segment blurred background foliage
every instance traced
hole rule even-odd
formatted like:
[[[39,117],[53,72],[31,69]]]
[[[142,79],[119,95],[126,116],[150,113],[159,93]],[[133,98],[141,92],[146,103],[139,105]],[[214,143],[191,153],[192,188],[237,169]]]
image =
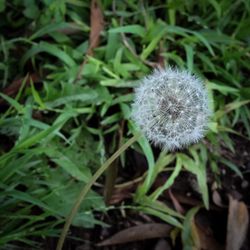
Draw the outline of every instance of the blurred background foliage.
[[[133,97],[133,87],[138,86],[138,80],[151,72],[155,66],[174,66],[187,69],[203,79],[208,90],[214,112],[206,139],[181,153],[158,152],[143,138],[130,150],[119,158],[119,173],[134,172],[140,167],[131,160],[135,151],[147,157],[148,169],[146,177],[141,175],[142,184],[138,186],[130,203],[134,209],[158,217],[182,230],[185,217],[159,200],[162,192],[170,187],[181,171],[187,171],[196,176],[198,188],[203,200],[205,207],[209,208],[209,194],[207,184],[207,170],[214,175],[220,187],[220,166],[227,166],[243,179],[242,167],[234,163],[228,155],[236,155],[234,137],[250,140],[250,113],[248,105],[250,101],[249,73],[250,65],[250,31],[250,2],[246,0],[156,1],[142,1],[130,0],[118,1],[104,0],[96,3],[103,14],[95,17],[101,28],[97,44],[90,40],[90,34],[97,26],[90,22],[91,6],[90,1],[70,0],[0,0],[0,86],[1,90],[0,145],[0,218],[0,245],[7,248],[20,242],[39,248],[41,247],[38,238],[57,237],[68,214],[81,188],[98,168],[117,148],[122,143],[134,133],[134,126],[130,120],[131,104]],[[108,226],[94,215],[106,212],[110,207],[105,204],[102,192],[102,184],[97,183],[82,204],[81,208],[73,222],[74,226],[92,228],[96,225]],[[151,188],[158,175],[164,171],[171,172],[170,176],[165,184],[151,192]]]

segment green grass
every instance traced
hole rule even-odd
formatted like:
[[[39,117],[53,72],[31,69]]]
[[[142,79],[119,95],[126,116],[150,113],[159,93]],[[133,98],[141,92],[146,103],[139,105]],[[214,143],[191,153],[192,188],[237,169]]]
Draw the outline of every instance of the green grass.
[[[152,67],[159,62],[159,55],[167,66],[176,66],[187,69],[201,77],[208,88],[214,115],[209,125],[210,130],[205,140],[190,147],[185,152],[173,153],[162,152],[159,157],[153,154],[152,146],[142,137],[133,149],[145,155],[148,163],[147,175],[134,194],[133,209],[158,217],[180,229],[185,228],[181,237],[185,238],[187,219],[159,201],[163,191],[171,186],[180,171],[188,171],[196,175],[204,206],[209,208],[209,198],[206,180],[206,169],[210,169],[219,179],[221,163],[225,165],[242,177],[240,169],[219,153],[221,147],[226,148],[234,154],[235,146],[232,135],[250,139],[250,112],[248,106],[250,99],[249,74],[250,66],[250,32],[250,1],[242,0],[233,2],[228,0],[192,1],[154,1],[153,5],[145,1],[102,1],[105,25],[100,37],[100,44],[89,57],[78,80],[79,68],[85,58],[89,46],[90,24],[90,2],[74,0],[34,1],[0,1],[0,64],[1,113],[0,122],[0,205],[0,246],[23,243],[38,248],[43,248],[37,240],[46,237],[58,237],[62,229],[62,225],[69,213],[82,187],[88,182],[99,167],[117,148],[116,138],[122,128],[121,141],[125,141],[135,133],[134,125],[130,120],[131,104],[133,97],[132,88],[138,85],[138,80],[152,71]],[[79,211],[73,222],[74,226],[93,228],[96,225],[106,226],[104,223],[94,218],[96,212],[104,213],[107,209],[102,194],[92,190],[83,202]],[[170,177],[166,183],[152,193],[151,188],[158,175],[163,171],[170,171]],[[8,95],[7,87],[16,79],[22,82],[14,95]],[[123,167],[122,171],[126,171],[127,153],[120,156],[119,167]],[[34,74],[37,79],[25,86],[30,76]]]

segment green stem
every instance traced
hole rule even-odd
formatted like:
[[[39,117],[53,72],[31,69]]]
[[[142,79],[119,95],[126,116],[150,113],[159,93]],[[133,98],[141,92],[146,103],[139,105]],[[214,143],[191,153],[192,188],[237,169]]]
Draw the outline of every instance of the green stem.
[[[81,191],[65,223],[64,227],[62,231],[57,245],[56,250],[61,250],[63,246],[67,233],[74,218],[81,204],[88,192],[96,181],[110,165],[114,160],[118,157],[130,146],[136,141],[137,141],[140,136],[140,134],[136,134],[131,138],[124,144],[106,161],[97,171],[91,179],[84,187]]]

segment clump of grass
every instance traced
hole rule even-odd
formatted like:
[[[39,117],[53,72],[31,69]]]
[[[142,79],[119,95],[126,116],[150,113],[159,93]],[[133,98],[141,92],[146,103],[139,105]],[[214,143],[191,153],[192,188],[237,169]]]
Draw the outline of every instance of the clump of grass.
[[[73,202],[79,194],[79,189],[93,178],[93,173],[105,162],[110,152],[115,152],[117,133],[120,129],[120,122],[125,121],[122,141],[134,133],[134,127],[130,120],[131,114],[130,106],[134,97],[130,90],[138,85],[137,80],[148,74],[158,64],[172,65],[196,74],[203,79],[208,90],[208,99],[213,100],[211,108],[215,113],[208,125],[209,129],[205,144],[201,143],[190,147],[185,153],[167,153],[163,151],[156,160],[151,146],[145,137],[141,137],[134,148],[144,154],[148,162],[148,172],[143,182],[135,192],[134,203],[138,210],[159,218],[179,228],[183,227],[183,217],[158,201],[162,192],[170,187],[183,168],[195,175],[205,206],[209,206],[206,179],[206,167],[211,167],[213,172],[219,178],[220,161],[242,176],[238,167],[228,161],[220,152],[219,147],[225,147],[234,152],[234,143],[231,134],[250,138],[250,113],[247,107],[250,98],[247,74],[250,68],[248,39],[249,17],[250,7],[248,1],[208,1],[162,4],[161,0],[150,4],[131,0],[126,2],[116,1],[114,5],[105,0],[102,5],[106,26],[101,35],[100,45],[88,59],[77,81],[80,66],[88,49],[90,4],[77,1],[44,1],[36,2],[14,1],[10,3],[6,1],[0,4],[0,72],[1,82],[0,153],[1,222],[0,245],[23,244],[42,248],[41,244],[43,237],[55,237],[59,235],[61,226],[71,209]],[[95,219],[94,212],[106,209],[102,196],[92,189],[73,221],[74,226],[93,227],[97,224],[105,226],[103,222]],[[171,171],[170,178],[163,186],[151,193],[150,189],[158,174],[164,171]],[[126,166],[126,154],[121,156],[121,165]]]

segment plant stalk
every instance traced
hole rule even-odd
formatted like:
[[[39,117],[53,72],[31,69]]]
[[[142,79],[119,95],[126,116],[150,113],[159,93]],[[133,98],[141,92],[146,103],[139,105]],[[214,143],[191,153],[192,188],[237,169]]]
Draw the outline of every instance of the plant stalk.
[[[88,183],[84,186],[79,195],[69,215],[66,220],[64,227],[62,231],[57,245],[56,250],[62,250],[63,245],[68,231],[73,220],[81,204],[88,192],[96,181],[117,157],[118,157],[130,146],[136,141],[140,138],[140,133],[136,134],[131,138],[124,144],[106,161],[96,172]]]

